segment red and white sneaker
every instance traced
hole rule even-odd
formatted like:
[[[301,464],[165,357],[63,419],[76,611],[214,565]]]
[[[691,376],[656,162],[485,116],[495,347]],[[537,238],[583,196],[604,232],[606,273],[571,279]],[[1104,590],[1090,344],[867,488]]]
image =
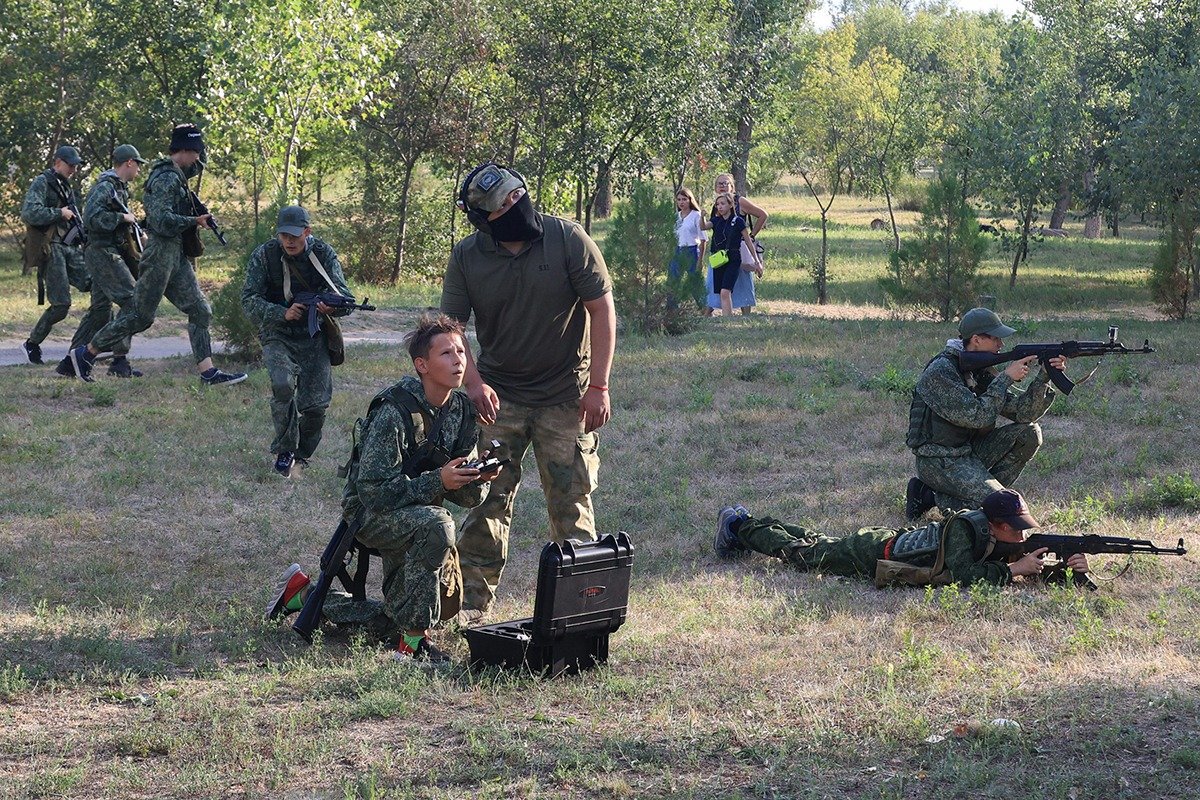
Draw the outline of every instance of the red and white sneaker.
[[[303,572],[298,564],[294,563],[279,576],[271,601],[266,605],[264,619],[271,620],[300,610],[303,606],[304,600],[307,594],[306,590],[311,584],[310,578]]]

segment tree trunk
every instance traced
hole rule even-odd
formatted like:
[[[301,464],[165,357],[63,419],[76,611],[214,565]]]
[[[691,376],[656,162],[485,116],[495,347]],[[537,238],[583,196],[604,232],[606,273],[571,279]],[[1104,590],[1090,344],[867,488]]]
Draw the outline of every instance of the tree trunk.
[[[890,223],[893,239],[894,251],[898,252],[900,248],[898,229],[896,222],[890,189],[885,172],[881,166],[879,171],[881,183],[884,191],[888,210]]]
[[[390,281],[394,284],[398,282],[403,263],[403,258],[407,217],[407,205],[411,183],[412,173],[416,162],[408,162],[405,166],[402,178],[401,191],[397,212],[398,216],[397,232],[395,242],[395,253]]]
[[[1093,239],[1097,239],[1101,237],[1102,227],[1102,218],[1098,211],[1089,215],[1085,218],[1083,234],[1084,238]],[[1093,167],[1084,172],[1083,180],[1085,195],[1090,197],[1092,191],[1095,183],[1095,168]]]
[[[252,172],[252,181],[253,209],[254,227],[256,232],[260,225],[260,203],[261,187],[260,183],[261,177],[258,154],[256,150],[253,155]]]
[[[1032,202],[1026,207],[1023,217],[1021,227],[1021,238],[1016,250],[1011,271],[1009,286],[1011,288],[1015,287],[1018,267],[1021,262],[1025,260],[1028,250],[1028,242],[1032,220],[1033,210]]]
[[[1110,228],[1113,238],[1119,238],[1120,208],[1119,203],[1114,203],[1111,210],[1110,221]]]
[[[1055,206],[1050,219],[1049,227],[1053,229],[1061,229],[1065,222],[1067,213],[1071,202],[1071,181],[1069,177],[1064,177],[1060,182],[1057,192]]]
[[[818,304],[823,305],[828,304],[827,285],[827,259],[828,253],[827,230],[827,210],[823,208],[821,218],[822,242],[820,260],[818,266],[818,273],[816,277],[817,299]]]
[[[734,179],[735,190],[742,195],[748,194],[747,180],[748,172],[748,159],[752,143],[753,122],[747,110],[743,109],[743,114],[738,123],[736,135],[734,154],[731,165],[731,173]]]
[[[594,214],[597,219],[605,219],[611,214],[613,201],[612,192],[611,172],[607,164],[602,163],[598,165],[597,185],[594,203]]]
[[[323,174],[323,167],[318,163],[315,176],[315,202],[318,207],[322,204]]]

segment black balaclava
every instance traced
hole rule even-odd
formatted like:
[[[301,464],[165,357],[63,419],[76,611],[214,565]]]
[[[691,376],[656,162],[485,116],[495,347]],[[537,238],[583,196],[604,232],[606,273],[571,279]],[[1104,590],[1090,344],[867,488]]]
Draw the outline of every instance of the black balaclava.
[[[484,212],[477,212],[469,215],[472,222],[481,232],[491,235],[497,242],[526,242],[541,238],[543,229],[541,217],[533,206],[529,195],[527,192],[502,215],[489,223]]]

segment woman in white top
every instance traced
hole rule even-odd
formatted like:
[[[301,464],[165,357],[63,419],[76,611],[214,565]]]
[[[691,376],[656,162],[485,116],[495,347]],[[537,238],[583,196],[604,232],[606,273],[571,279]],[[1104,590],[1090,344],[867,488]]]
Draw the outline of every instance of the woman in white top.
[[[684,273],[696,273],[701,262],[706,244],[706,236],[702,228],[701,213],[693,193],[688,188],[680,188],[676,194],[677,218],[675,229],[677,236],[677,249],[669,267],[669,277],[672,282],[678,281]]]

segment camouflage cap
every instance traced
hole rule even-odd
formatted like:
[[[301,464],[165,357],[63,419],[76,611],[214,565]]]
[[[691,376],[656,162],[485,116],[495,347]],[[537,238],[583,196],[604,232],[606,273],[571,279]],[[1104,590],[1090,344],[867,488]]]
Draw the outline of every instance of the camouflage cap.
[[[526,186],[523,179],[515,173],[498,165],[489,163],[475,169],[466,188],[466,203],[471,208],[490,213],[499,210],[512,190]]]
[[[122,144],[115,148],[112,155],[112,160],[114,165],[123,164],[130,160],[133,160],[140,164],[144,164],[148,161],[141,157],[139,152],[136,147],[130,144]]]
[[[1019,530],[1040,527],[1040,523],[1032,516],[1022,494],[1010,489],[1003,489],[991,493],[983,500],[982,509],[990,521],[997,522],[1005,522]]]
[[[61,160],[72,166],[76,166],[84,162],[79,152],[75,147],[67,145],[61,145],[54,153],[55,160]]]
[[[1001,338],[1013,335],[1016,331],[1002,323],[998,315],[992,310],[985,308],[974,308],[963,314],[959,324],[960,337],[964,343],[972,336],[978,334],[985,334]]]
[[[305,229],[310,228],[310,219],[307,210],[298,205],[290,205],[282,208],[279,212],[276,231],[295,236],[303,236]]]

